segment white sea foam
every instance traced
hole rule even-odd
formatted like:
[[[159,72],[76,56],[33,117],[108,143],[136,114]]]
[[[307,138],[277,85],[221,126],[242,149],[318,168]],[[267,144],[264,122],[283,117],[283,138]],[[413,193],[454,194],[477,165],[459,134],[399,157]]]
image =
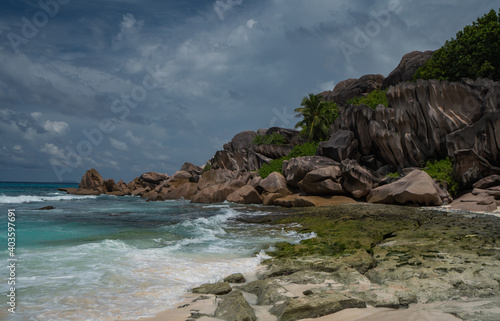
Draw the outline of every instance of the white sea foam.
[[[30,195],[8,196],[2,194],[0,197],[0,203],[8,204],[19,203],[45,202],[60,201],[74,200],[83,199],[94,199],[98,196],[94,196],[88,195],[90,196],[72,195],[56,195],[38,196]]]

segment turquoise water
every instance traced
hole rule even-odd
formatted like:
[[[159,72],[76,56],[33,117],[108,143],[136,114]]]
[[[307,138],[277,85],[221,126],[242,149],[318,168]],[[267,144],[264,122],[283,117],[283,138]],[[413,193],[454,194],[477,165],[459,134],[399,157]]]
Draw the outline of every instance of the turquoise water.
[[[0,223],[0,242],[3,248],[0,252],[0,260],[6,264],[0,265],[0,289],[5,302],[0,303],[0,320],[104,320],[131,319],[153,315],[175,305],[186,290],[203,283],[216,281],[232,273],[252,271],[266,255],[264,251],[277,241],[297,242],[310,236],[286,232],[286,227],[268,227],[242,223],[234,218],[266,214],[270,208],[262,207],[246,207],[228,203],[208,205],[188,203],[184,201],[146,202],[138,197],[84,196],[67,195],[56,190],[63,185],[51,184],[0,183]],[[9,209],[15,209],[16,246],[15,250],[16,268],[16,314],[8,313],[9,285],[7,226]],[[53,210],[39,210],[45,206],[55,206]]]

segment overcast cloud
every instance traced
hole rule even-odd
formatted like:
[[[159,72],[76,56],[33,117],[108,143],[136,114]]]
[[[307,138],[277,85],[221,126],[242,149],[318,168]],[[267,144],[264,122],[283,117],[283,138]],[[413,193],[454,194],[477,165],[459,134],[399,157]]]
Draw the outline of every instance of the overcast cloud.
[[[297,121],[292,114],[304,95],[332,89],[337,82],[371,73],[389,74],[397,65],[404,54],[414,50],[437,49],[459,30],[493,8],[498,9],[498,1],[457,1],[275,0],[219,0],[215,1],[107,0],[10,0],[0,3],[0,180],[33,181],[79,181],[85,170],[94,167],[106,178],[130,180],[148,170],[173,174],[186,160],[201,166],[239,131],[279,126],[292,128]]]

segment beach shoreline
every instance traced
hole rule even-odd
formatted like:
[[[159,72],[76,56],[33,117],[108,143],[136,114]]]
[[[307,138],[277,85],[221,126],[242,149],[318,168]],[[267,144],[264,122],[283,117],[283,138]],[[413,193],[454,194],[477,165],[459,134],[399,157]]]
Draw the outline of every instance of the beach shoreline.
[[[374,266],[365,267],[345,262],[360,260],[354,258],[357,254],[338,257],[332,262],[323,255],[297,256],[292,264],[285,263],[283,258],[275,258],[262,262],[254,272],[246,274],[247,282],[243,284],[230,284],[234,290],[258,280],[264,280],[282,287],[290,300],[309,300],[317,294],[323,296],[335,292],[362,298],[366,304],[366,308],[349,308],[317,318],[301,318],[301,320],[329,321],[352,320],[472,320],[472,316],[483,310],[485,316],[481,320],[493,320],[487,316],[500,310],[500,296],[494,293],[496,285],[471,275],[480,271],[491,278],[500,277],[492,270],[500,256],[500,251],[483,242],[488,239],[497,239],[498,233],[493,229],[500,222],[498,213],[469,213],[432,208],[419,208],[365,204],[359,204],[320,208],[287,210],[255,218],[254,223],[264,222],[269,225],[297,220],[297,231],[310,231],[313,225],[304,226],[305,221],[318,217],[334,220],[341,218],[360,222],[368,217],[372,219],[379,215],[396,220],[397,215],[406,215],[408,222],[415,220],[418,231],[428,233],[424,235],[409,233],[403,228],[389,236],[373,248]],[[202,321],[221,321],[213,316],[223,296],[203,294],[186,293],[176,307],[167,309],[155,316],[137,319],[143,321],[184,321],[190,319]],[[257,296],[240,289],[260,321],[275,321],[280,319],[268,312],[274,305],[257,304]],[[397,256],[397,261],[393,261],[390,253],[396,253],[400,250],[406,254]],[[380,274],[392,281],[383,283],[376,281]],[[406,305],[400,304],[406,295],[413,296]],[[284,268],[292,271],[291,275],[277,273]],[[400,274],[414,275],[398,282]],[[413,242],[409,252],[401,247]],[[313,290],[314,296],[304,295],[305,290]],[[456,237],[465,242],[456,247]],[[396,307],[388,304],[391,300],[396,300]],[[390,290],[398,287],[405,290],[400,292]],[[459,280],[471,279],[470,285]],[[435,239],[441,234],[446,235],[439,240]],[[429,291],[424,287],[429,287],[436,291]],[[315,265],[324,267],[311,269]],[[363,295],[361,291],[366,291],[369,295]],[[419,243],[426,243],[424,249]],[[469,249],[463,250],[464,243]],[[433,246],[437,246],[436,250],[430,250]],[[326,268],[325,259],[330,266]],[[395,271],[389,271],[396,265]],[[439,287],[448,289],[439,291]],[[333,210],[341,213],[332,214]],[[464,296],[457,299],[458,294]]]

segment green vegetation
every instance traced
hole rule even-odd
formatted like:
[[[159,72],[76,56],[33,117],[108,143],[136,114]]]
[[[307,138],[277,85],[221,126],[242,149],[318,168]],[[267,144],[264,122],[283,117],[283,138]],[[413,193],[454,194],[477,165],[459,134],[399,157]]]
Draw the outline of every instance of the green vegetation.
[[[283,161],[288,160],[292,158],[304,156],[312,156],[316,155],[316,151],[319,145],[319,142],[311,142],[300,145],[296,145],[288,155],[284,157],[278,159],[272,160],[269,164],[265,164],[258,170],[259,174],[262,178],[266,178],[270,174],[273,172],[277,172],[282,174],[282,167]]]
[[[334,103],[325,101],[320,95],[309,94],[309,96],[304,97],[301,104],[302,108],[296,108],[294,112],[298,113],[297,117],[303,117],[303,120],[299,121],[295,126],[295,128],[302,128],[301,133],[310,141],[321,141],[329,139],[329,132],[330,126],[338,116],[338,106]]]
[[[315,156],[319,145],[319,142],[310,142],[300,145],[296,145],[288,155],[288,157],[292,158],[306,156]]]
[[[387,94],[387,89],[385,90],[376,89],[366,95],[362,95],[354,98],[347,101],[348,104],[357,105],[366,105],[374,109],[380,104],[385,105],[383,106],[388,107],[388,102],[386,92]]]
[[[417,70],[414,79],[444,79],[452,81],[457,81],[463,78],[470,78],[475,79],[481,77],[490,78],[494,80],[500,80],[500,9],[498,15],[493,8],[490,12],[479,18],[472,25],[467,26],[456,34],[456,39],[452,39],[446,42],[443,47],[437,50],[426,64]]]
[[[424,171],[430,176],[442,185],[447,189],[451,196],[455,196],[459,191],[459,187],[458,183],[454,177],[453,172],[453,165],[450,159],[448,157],[438,161],[428,161],[426,162]]]
[[[386,177],[393,179],[399,179],[400,177],[400,176],[399,172],[393,172],[395,173],[391,173],[385,176]]]
[[[202,173],[203,173],[211,169],[212,168],[212,164],[208,164],[208,162],[203,168]]]
[[[285,145],[287,141],[285,137],[279,133],[276,132],[268,135],[256,135],[252,141],[252,144],[257,145],[266,144],[281,145]]]
[[[286,258],[301,257],[313,255],[332,256],[337,256],[347,253],[353,253],[359,250],[370,252],[375,245],[383,242],[385,238],[390,237],[396,231],[407,229],[413,229],[418,223],[411,218],[396,217],[391,213],[386,213],[388,207],[373,207],[354,214],[348,208],[339,206],[334,208],[320,208],[300,210],[296,213],[290,215],[274,223],[281,224],[299,224],[294,230],[301,233],[315,232],[317,237],[302,241],[298,244],[291,244],[284,242],[275,245],[276,251],[268,253],[277,258]],[[397,206],[390,210],[397,212]]]

